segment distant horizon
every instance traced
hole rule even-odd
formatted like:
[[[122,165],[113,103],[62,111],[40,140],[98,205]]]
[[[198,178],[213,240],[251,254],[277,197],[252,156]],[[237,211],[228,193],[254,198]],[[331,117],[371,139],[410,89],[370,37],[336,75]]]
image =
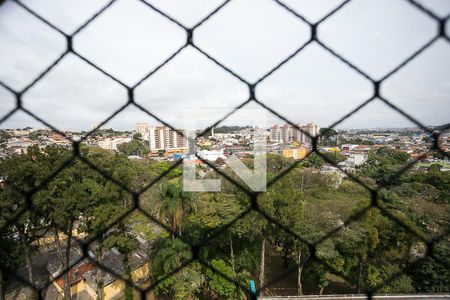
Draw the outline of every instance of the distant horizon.
[[[337,127],[332,129],[344,131],[347,130],[378,130],[401,129],[420,129],[420,126],[410,126],[388,127],[383,127],[377,126],[379,127],[347,127],[343,128]],[[0,130],[24,130],[27,128],[38,130],[46,130],[53,131],[53,129],[46,127],[35,127],[27,125],[23,127],[9,128],[0,128]],[[102,130],[108,130],[112,129],[113,131],[122,132],[131,132],[135,131],[135,128],[129,129],[122,129],[110,127],[104,127],[101,129],[97,129],[97,131]],[[67,131],[76,133],[81,132],[90,132],[92,130],[86,130],[60,129],[56,128],[56,131],[65,132]],[[229,127],[236,126],[244,128],[247,127],[256,127],[249,125],[230,125],[220,125],[213,128]],[[450,120],[449,122],[436,125],[425,125],[423,126],[432,128],[450,124]],[[284,125],[290,123],[279,123],[271,125],[266,129],[271,129],[271,126],[278,125]],[[149,124],[149,126],[166,126],[163,124]],[[317,125],[320,128],[329,128],[327,127],[322,127],[317,124],[313,122],[312,123]],[[204,128],[199,128],[194,130],[204,130],[208,127]],[[136,122],[139,123],[145,123],[143,122]],[[182,128],[175,128],[178,129],[184,129]]]

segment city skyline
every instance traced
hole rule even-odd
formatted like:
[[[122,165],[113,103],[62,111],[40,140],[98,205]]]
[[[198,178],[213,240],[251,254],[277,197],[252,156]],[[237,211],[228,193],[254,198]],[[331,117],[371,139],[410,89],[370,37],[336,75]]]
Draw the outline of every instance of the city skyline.
[[[378,130],[401,129],[422,129],[418,126],[411,126],[389,127],[383,127],[380,126],[376,127],[358,127],[350,128],[352,127],[342,128],[332,128],[334,129],[343,131],[348,130]],[[37,130],[54,130],[47,127],[37,127],[29,126],[25,124],[25,126],[23,126],[12,128],[4,128],[0,127],[0,130],[21,130],[25,128],[31,128]],[[132,127],[126,128],[115,128],[102,126],[95,131],[103,130],[107,130],[111,129],[115,131],[126,132],[132,132],[136,130]],[[91,129],[85,130],[58,129],[58,131],[65,132],[65,131],[78,132],[89,132],[93,130],[91,125]],[[220,125],[213,128],[231,126],[247,127],[252,126],[245,124],[241,125],[235,124],[229,124],[225,125]],[[425,124],[426,127],[433,128],[441,126],[450,124],[450,121],[435,125],[429,125]],[[164,125],[160,123],[148,124],[153,127],[164,126]],[[268,125],[266,129],[269,130],[274,125],[279,125],[277,124],[271,124],[273,125]],[[198,128],[197,130],[204,130],[207,128]],[[298,122],[293,124],[298,126]],[[284,124],[289,125],[289,122]],[[327,127],[319,127],[322,128],[329,128]],[[143,122],[137,122],[140,123],[145,123]]]

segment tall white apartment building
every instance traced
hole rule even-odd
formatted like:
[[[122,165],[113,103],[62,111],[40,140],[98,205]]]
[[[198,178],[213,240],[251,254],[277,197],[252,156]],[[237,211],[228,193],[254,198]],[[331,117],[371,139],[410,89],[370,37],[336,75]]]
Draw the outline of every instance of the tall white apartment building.
[[[305,125],[296,124],[300,130],[293,126],[289,124],[281,125],[275,125],[270,128],[270,136],[271,140],[281,143],[289,143],[294,141],[302,143],[311,143],[311,139],[308,134],[313,137],[319,134],[320,129],[315,123],[309,123]]]
[[[313,123],[308,123],[305,125],[300,127],[303,131],[307,133],[312,137],[318,136],[320,132],[320,127]],[[307,135],[302,133],[303,138],[305,143],[311,143],[311,138]]]
[[[135,128],[136,133],[140,133],[142,137],[142,139],[148,141],[149,139],[149,128],[150,128],[149,124],[145,123],[137,123],[136,126],[136,130]]]
[[[183,134],[181,134],[174,130],[169,127],[161,125],[153,126],[143,123],[136,123],[136,132],[141,134],[143,139],[144,140],[148,141],[150,150],[162,150],[178,148],[188,148],[187,137],[186,139],[187,133],[185,130],[178,130]]]

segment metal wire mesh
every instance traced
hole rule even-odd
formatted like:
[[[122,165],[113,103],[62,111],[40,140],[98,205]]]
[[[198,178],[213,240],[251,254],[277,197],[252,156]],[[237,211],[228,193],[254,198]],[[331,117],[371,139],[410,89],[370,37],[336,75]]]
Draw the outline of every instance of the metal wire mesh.
[[[384,198],[379,192],[382,187],[373,188],[354,175],[343,170],[337,163],[318,151],[318,142],[321,136],[310,136],[308,132],[303,132],[312,139],[312,152],[322,157],[325,161],[339,169],[355,182],[364,187],[371,195],[370,205],[353,214],[342,224],[314,242],[309,241],[264,211],[259,202],[260,192],[253,192],[208,161],[198,157],[204,163],[228,180],[250,198],[250,205],[231,222],[195,243],[185,239],[140,207],[139,197],[182,163],[182,159],[178,161],[139,191],[134,190],[116,179],[80,154],[80,144],[100,128],[128,107],[134,107],[180,134],[184,133],[134,101],[134,90],[146,80],[151,80],[152,76],[178,55],[182,50],[188,47],[192,48],[246,85],[250,95],[248,99],[222,118],[204,130],[203,135],[249,103],[255,103],[300,131],[304,131],[287,118],[259,100],[254,92],[258,85],[310,45],[314,43],[372,83],[373,93],[371,97],[332,124],[330,130],[334,128],[376,99],[380,100],[433,137],[433,149],[448,158],[448,154],[439,147],[440,132],[435,132],[428,128],[381,94],[380,88],[383,83],[439,40],[450,42],[450,36],[444,31],[450,16],[440,17],[414,0],[404,0],[436,22],[436,33],[432,38],[380,79],[376,80],[352,63],[350,58],[343,57],[320,39],[317,33],[322,23],[348,4],[351,0],[344,1],[317,22],[313,23],[280,0],[272,1],[308,25],[310,29],[310,39],[254,83],[248,81],[195,44],[193,38],[198,28],[207,25],[207,21],[232,1],[226,0],[193,27],[187,27],[177,20],[146,1],[140,0],[147,7],[183,29],[186,33],[186,43],[178,49],[135,84],[131,86],[126,84],[101,68],[94,62],[74,50],[73,43],[74,38],[114,4],[116,0],[110,1],[70,34],[65,32],[41,16],[19,0],[11,0],[30,14],[64,37],[66,41],[66,50],[33,80],[21,90],[15,90],[0,80],[0,85],[16,97],[16,107],[0,119],[0,125],[20,110],[70,140],[66,134],[22,105],[22,98],[28,90],[41,80],[70,53],[76,56],[86,63],[122,86],[128,92],[128,102],[117,110],[78,141],[71,140],[73,148],[72,156],[68,159],[36,188],[28,191],[18,190],[25,200],[26,206],[20,209],[14,217],[4,224],[3,228],[10,226],[23,214],[31,210],[38,214],[44,214],[32,201],[33,196],[73,162],[79,160],[118,186],[132,196],[133,204],[131,208],[120,215],[108,228],[84,241],[72,237],[82,248],[83,256],[66,268],[58,277],[62,276],[83,259],[89,259],[99,268],[127,282],[139,291],[144,299],[148,291],[152,290],[161,282],[195,261],[245,290],[248,288],[217,270],[207,261],[203,261],[199,254],[201,248],[220,235],[251,212],[255,212],[287,234],[307,245],[312,258],[330,270],[345,277],[315,253],[317,245],[328,239],[345,227],[357,220],[370,209],[376,208],[412,235],[426,244],[427,250],[425,256],[396,273],[375,288],[364,291],[369,298],[381,288],[393,281],[409,269],[416,267],[425,259],[431,258],[446,267],[450,268],[433,250],[436,244],[445,238],[447,234],[432,238],[426,238],[419,234],[408,224],[380,204]],[[176,236],[189,246],[193,257],[159,280],[144,288],[114,272],[110,267],[92,259],[88,254],[89,247],[105,232],[123,220],[136,210],[143,214],[150,220]],[[38,292],[43,299],[43,292],[51,282],[43,286],[37,286],[28,282],[15,274],[14,270],[4,270],[26,285]],[[301,161],[297,161],[268,182],[268,188],[291,172]],[[265,286],[295,271],[295,266],[268,282]],[[417,159],[407,165],[396,174],[397,178],[416,164]]]

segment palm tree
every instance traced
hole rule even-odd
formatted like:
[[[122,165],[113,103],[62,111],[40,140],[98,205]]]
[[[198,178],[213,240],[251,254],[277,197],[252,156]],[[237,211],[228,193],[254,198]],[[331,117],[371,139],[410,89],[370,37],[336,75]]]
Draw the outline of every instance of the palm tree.
[[[183,191],[181,183],[177,180],[175,181],[171,180],[171,181],[164,182],[161,186],[160,195],[160,199],[161,203],[160,208],[160,213],[166,220],[171,228],[173,233],[177,233],[181,236],[183,218],[185,214],[191,207],[191,195],[188,193]]]

